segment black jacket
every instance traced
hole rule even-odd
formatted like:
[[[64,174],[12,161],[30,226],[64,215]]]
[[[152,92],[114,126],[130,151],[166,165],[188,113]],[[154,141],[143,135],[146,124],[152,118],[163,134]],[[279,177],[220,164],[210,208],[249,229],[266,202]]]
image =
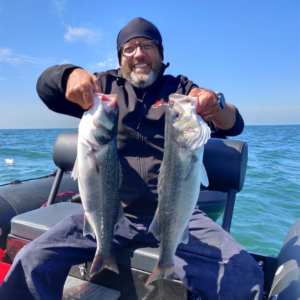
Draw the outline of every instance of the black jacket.
[[[164,140],[164,118],[166,105],[153,106],[157,100],[167,102],[170,94],[175,93],[187,95],[194,88],[198,86],[183,76],[174,77],[170,75],[163,75],[167,66],[163,65],[162,70],[157,79],[152,85],[148,87],[142,99],[138,99],[134,90],[127,80],[123,78],[120,69],[95,74],[99,79],[104,94],[118,94],[119,115],[117,143],[118,152],[123,174],[120,196],[127,217],[137,218],[142,220],[152,219],[157,206],[157,185],[158,171],[163,158]],[[84,111],[80,106],[69,101],[65,97],[65,75],[76,66],[70,65],[49,67],[38,79],[37,90],[40,97],[49,108],[56,112],[76,117],[81,118]],[[214,137],[224,138],[228,135],[239,135],[243,129],[243,121],[237,110],[237,120],[232,129],[226,131],[218,130],[214,133]]]

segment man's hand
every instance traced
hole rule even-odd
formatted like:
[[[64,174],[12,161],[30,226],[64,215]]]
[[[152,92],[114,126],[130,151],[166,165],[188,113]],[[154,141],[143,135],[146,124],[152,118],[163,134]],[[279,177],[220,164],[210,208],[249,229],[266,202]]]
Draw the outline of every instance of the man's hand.
[[[230,129],[235,124],[236,118],[236,111],[235,107],[227,102],[225,103],[225,107],[220,112],[220,106],[217,100],[217,96],[212,90],[200,88],[194,88],[189,94],[189,96],[198,97],[198,105],[196,109],[196,113],[199,114],[204,121],[212,121],[215,125],[217,127],[224,130]]]
[[[217,100],[216,94],[212,91],[208,89],[198,88],[194,88],[189,94],[189,96],[196,97],[198,97],[198,105],[196,109],[196,113],[200,115],[203,120],[208,121],[212,120],[218,117],[220,113],[220,108],[219,104]]]
[[[93,94],[94,92],[101,93],[101,89],[100,84],[96,76],[89,72],[79,68],[72,70],[67,79],[66,90],[65,97],[70,101],[75,103],[81,106],[84,110],[88,109],[93,105],[93,101],[94,97]]]

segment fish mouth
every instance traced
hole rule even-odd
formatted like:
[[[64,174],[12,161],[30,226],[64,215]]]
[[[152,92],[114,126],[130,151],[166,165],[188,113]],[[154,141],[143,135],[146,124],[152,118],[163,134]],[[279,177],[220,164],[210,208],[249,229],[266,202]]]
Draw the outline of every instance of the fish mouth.
[[[97,126],[96,125],[97,129],[104,131],[107,131],[107,128],[101,124]]]
[[[188,124],[183,128],[182,132],[191,132],[195,131],[196,128],[192,128],[191,125],[192,124]]]
[[[192,127],[190,123],[186,124],[183,128],[182,127],[179,133],[181,134],[185,132],[195,132],[195,129],[196,131],[198,127]],[[175,128],[174,124],[173,127]]]
[[[96,120],[93,120],[93,123],[97,129],[103,131],[107,131],[107,128]]]

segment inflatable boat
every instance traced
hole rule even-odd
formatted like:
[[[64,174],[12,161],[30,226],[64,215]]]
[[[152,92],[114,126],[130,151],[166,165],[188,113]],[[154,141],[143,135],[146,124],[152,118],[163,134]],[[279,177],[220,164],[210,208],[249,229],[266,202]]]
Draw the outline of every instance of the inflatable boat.
[[[72,180],[70,174],[76,159],[78,133],[74,131],[65,131],[58,136],[53,148],[53,160],[58,169],[46,178],[24,182],[16,181],[6,187],[0,187],[0,248],[6,252],[0,258],[0,283],[17,253],[25,245],[38,237],[75,210],[81,205],[77,182]],[[234,208],[236,194],[242,190],[245,178],[248,158],[248,148],[247,143],[235,140],[210,139],[205,146],[203,162],[206,168],[209,180],[209,190],[202,187],[197,206],[215,221],[223,214],[222,227],[229,232]],[[176,278],[172,281],[158,280],[146,286],[144,284],[156,264],[158,257],[158,248],[154,245],[133,242],[116,252],[116,257],[119,268],[119,275],[106,269],[93,278],[93,286],[97,285],[117,292],[115,298],[106,296],[100,298],[104,300],[113,299],[135,300],[148,299],[165,299],[179,300],[188,299],[188,292],[181,282]],[[300,299],[300,218],[291,227],[284,241],[278,257],[251,253],[264,272],[264,299],[273,300],[293,300]],[[67,280],[73,291],[76,290],[77,295],[87,287],[86,283],[90,284],[89,271],[91,261],[84,264],[72,267]],[[79,296],[75,299],[92,299],[89,297]],[[66,296],[62,299],[70,299]]]

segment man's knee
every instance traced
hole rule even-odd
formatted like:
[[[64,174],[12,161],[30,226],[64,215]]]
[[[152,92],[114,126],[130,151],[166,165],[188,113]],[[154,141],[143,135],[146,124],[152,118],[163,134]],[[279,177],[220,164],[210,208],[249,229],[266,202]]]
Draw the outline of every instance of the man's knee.
[[[47,260],[47,255],[46,250],[45,250],[41,247],[39,245],[36,241],[33,241],[23,247],[18,253],[14,259],[13,264],[21,263],[24,269],[25,265],[27,270],[27,268],[33,269],[42,262]]]
[[[246,250],[242,250],[239,254],[232,256],[229,261],[225,266],[224,274],[222,277],[220,287],[220,294],[226,299],[224,295],[228,294],[229,289],[231,294],[237,297],[232,299],[258,300],[262,298],[264,282],[264,275],[262,269]]]

